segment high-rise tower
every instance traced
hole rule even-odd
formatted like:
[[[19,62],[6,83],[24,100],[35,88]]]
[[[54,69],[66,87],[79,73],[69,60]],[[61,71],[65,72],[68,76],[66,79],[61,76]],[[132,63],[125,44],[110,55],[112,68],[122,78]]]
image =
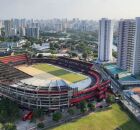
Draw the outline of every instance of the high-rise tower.
[[[118,34],[118,56],[117,63],[118,67],[124,70],[126,70],[132,72],[133,62],[134,49],[135,35],[136,27],[135,20],[129,19],[124,19],[119,21]]]
[[[102,18],[99,22],[99,36],[98,40],[99,39],[98,54],[98,60],[102,62],[111,61],[112,59],[112,52],[113,36],[113,25],[111,20],[104,18]]]

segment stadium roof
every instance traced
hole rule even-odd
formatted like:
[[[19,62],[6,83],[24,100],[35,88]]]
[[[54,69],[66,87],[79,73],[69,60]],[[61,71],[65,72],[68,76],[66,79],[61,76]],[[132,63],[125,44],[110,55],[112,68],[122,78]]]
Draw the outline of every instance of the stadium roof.
[[[64,89],[69,89],[70,88],[68,84],[63,80],[61,79],[47,80],[40,79],[33,77],[31,78],[26,79],[19,81],[22,83],[26,85],[30,88],[32,86],[36,87],[38,89],[47,89],[51,91],[52,90],[61,90],[62,91]]]

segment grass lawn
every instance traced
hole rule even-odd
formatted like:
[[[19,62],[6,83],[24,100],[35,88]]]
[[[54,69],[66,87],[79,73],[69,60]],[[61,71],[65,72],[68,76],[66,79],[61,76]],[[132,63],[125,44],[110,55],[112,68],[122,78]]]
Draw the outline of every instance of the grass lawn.
[[[53,65],[47,64],[37,64],[32,66],[34,67],[41,70],[51,74],[55,76],[59,77],[63,79],[73,83],[76,82],[86,79],[86,75],[85,77],[84,75],[71,72],[59,67]]]
[[[74,122],[65,124],[53,129],[54,130],[115,130],[115,128],[119,127],[123,129],[121,130],[140,130],[140,125],[133,117],[129,117],[125,112],[121,110],[120,106],[117,105],[117,104],[113,104],[111,109],[105,111],[94,113],[91,114],[85,117],[75,121]]]
[[[0,122],[0,130],[4,127],[3,126]]]

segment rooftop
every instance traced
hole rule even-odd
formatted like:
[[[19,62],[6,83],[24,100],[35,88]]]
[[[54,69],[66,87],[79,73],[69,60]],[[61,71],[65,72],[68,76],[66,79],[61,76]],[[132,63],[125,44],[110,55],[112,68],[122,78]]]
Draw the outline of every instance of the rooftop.
[[[116,64],[107,64],[109,65],[104,65],[104,66],[110,73],[114,75],[117,74],[118,74],[119,78],[119,80],[121,83],[126,82],[133,82],[131,81],[135,82],[139,82],[140,80],[132,75],[130,72],[123,70],[118,68]]]
[[[17,88],[17,87],[22,89],[35,90],[40,90],[55,91],[65,91],[70,90],[70,88],[68,84],[63,80],[59,79],[61,80],[57,79],[59,80],[46,80],[40,79],[33,77],[34,78],[30,78],[22,80],[21,81],[11,85],[13,87]]]
[[[135,93],[134,91],[130,90],[124,90],[124,92],[125,96],[126,96],[134,101],[136,102],[134,103],[138,103],[136,104],[140,105],[140,95]]]
[[[116,67],[118,66],[114,64],[108,64],[110,65],[105,65],[105,68],[111,72],[112,74],[116,74],[125,73],[128,71],[125,71]]]
[[[65,81],[60,79],[56,80],[57,79],[53,80],[46,80],[40,79],[34,77],[30,78],[21,80],[22,83],[34,86],[41,87],[46,87],[44,86],[49,87],[64,86],[68,86],[68,85]]]
[[[130,90],[135,93],[139,93],[140,95],[140,87],[136,87]]]

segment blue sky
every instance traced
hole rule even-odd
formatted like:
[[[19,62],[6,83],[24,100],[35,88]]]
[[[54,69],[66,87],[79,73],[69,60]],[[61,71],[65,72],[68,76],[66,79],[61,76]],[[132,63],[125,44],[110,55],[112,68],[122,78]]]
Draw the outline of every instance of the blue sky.
[[[140,0],[0,0],[0,19],[15,18],[30,18],[39,19],[58,18],[66,18],[70,19],[72,18],[91,19],[99,19],[102,17],[107,17],[113,19],[128,18],[132,18],[140,16]]]

